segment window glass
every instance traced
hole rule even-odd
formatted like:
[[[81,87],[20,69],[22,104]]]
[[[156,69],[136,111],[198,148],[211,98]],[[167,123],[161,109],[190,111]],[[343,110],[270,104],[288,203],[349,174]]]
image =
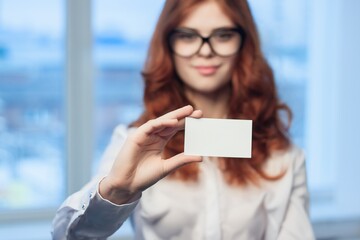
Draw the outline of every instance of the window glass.
[[[0,0],[0,7],[0,212],[13,209],[57,207],[64,197],[64,138],[65,134],[64,117],[64,49],[63,43],[64,31],[63,0],[31,0],[27,1],[15,0]]]
[[[96,69],[95,80],[95,138],[96,144],[94,169],[96,170],[98,163],[114,129],[119,124],[129,124],[136,119],[142,111],[142,101],[143,85],[141,76],[141,72],[147,51],[148,44],[159,13],[163,4],[163,0],[149,1],[142,0],[130,1],[102,0],[100,1],[93,1],[93,14],[94,18],[93,22],[94,36],[94,57]]]
[[[264,53],[274,72],[276,82],[281,100],[289,105],[294,115],[291,127],[292,140],[299,146],[304,148],[305,111],[307,75],[307,31],[306,10],[307,8],[306,1],[286,1],[268,0],[264,1],[258,0],[249,1],[252,8],[261,38]]]
[[[107,0],[93,0],[93,7],[94,52],[95,70],[95,114],[94,119],[96,148],[95,146],[93,172],[97,170],[99,162],[107,144],[109,143],[111,135],[115,127],[120,124],[128,125],[140,115],[143,109],[142,104],[143,82],[142,84],[141,72],[146,55],[147,49],[153,29],[164,1],[162,0],[154,0],[150,1],[144,0],[127,1]],[[118,232],[118,235],[125,236],[130,236],[132,233],[130,222],[126,221]]]

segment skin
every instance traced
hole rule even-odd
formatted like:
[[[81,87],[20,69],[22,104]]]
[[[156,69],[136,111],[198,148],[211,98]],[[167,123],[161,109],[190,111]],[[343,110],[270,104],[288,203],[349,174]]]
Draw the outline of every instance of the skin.
[[[201,162],[202,158],[198,156],[186,156],[182,153],[167,160],[162,158],[161,154],[167,142],[178,131],[183,129],[185,117],[200,118],[204,116],[222,118],[226,115],[228,98],[230,89],[231,70],[235,57],[219,57],[212,52],[208,44],[204,44],[196,55],[189,58],[174,56],[175,67],[185,86],[185,94],[194,103],[196,110],[191,106],[187,106],[168,113],[156,119],[150,120],[138,128],[127,138],[114,163],[108,175],[100,182],[99,192],[102,197],[116,204],[128,203],[140,198],[143,191],[178,168],[186,164],[194,162]],[[196,7],[179,26],[195,29],[203,36],[208,36],[216,28],[235,26],[230,19],[223,13],[215,1],[208,1]]]
[[[102,180],[99,186],[99,191],[100,195],[114,203],[119,204],[130,202],[140,197],[142,191],[154,184],[177,168],[191,162],[198,162],[202,161],[201,157],[195,156],[186,156],[182,153],[175,156],[167,160],[162,159],[161,153],[168,140],[178,131],[184,128],[184,117],[190,117],[199,118],[203,115],[200,110],[194,111],[193,106],[187,106],[168,113],[156,119],[147,122],[141,126],[131,135],[129,135],[117,157],[108,176]]]
[[[214,54],[209,46],[206,42],[197,54],[189,58],[185,58],[177,55],[174,56],[175,67],[179,76],[185,84],[185,95],[195,104],[195,108],[203,111],[205,117],[218,118],[222,118],[226,116],[227,106],[230,89],[231,76],[235,55],[228,57],[221,57]],[[228,27],[233,27],[236,25],[222,11],[215,1],[207,1],[194,9],[182,23],[178,27],[195,29],[204,37],[208,37],[214,29]],[[213,67],[217,70],[211,74],[207,74],[203,67],[210,67],[209,71]]]

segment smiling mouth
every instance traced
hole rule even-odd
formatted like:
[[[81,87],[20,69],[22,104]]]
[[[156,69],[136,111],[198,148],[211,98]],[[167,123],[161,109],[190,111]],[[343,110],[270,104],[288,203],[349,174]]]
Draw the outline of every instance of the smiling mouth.
[[[207,76],[215,74],[216,72],[219,67],[220,66],[196,66],[195,69],[202,75],[203,75]]]

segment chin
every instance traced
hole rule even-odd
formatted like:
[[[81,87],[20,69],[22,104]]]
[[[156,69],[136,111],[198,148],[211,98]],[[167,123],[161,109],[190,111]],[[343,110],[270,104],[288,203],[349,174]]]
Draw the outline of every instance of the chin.
[[[194,90],[200,94],[205,95],[211,95],[218,94],[221,90],[225,89],[221,86],[211,86],[207,85],[205,86],[201,86],[197,88],[193,88],[193,90]]]

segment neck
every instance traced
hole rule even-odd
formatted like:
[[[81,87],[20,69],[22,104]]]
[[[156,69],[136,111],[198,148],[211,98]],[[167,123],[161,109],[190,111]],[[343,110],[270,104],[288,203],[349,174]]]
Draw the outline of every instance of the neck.
[[[194,104],[194,108],[202,110],[203,113],[203,117],[208,118],[225,118],[228,113],[228,102],[230,95],[230,87],[225,87],[220,90],[213,93],[201,93],[194,91],[190,89],[186,89],[185,93],[188,99]]]

